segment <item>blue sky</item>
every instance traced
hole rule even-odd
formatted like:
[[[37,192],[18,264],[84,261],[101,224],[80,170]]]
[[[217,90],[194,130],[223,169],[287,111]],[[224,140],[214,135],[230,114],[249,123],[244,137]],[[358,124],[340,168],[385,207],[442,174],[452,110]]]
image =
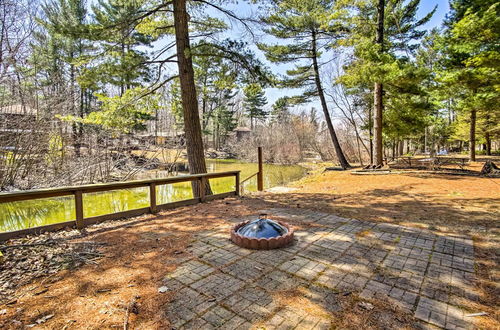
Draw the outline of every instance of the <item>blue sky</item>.
[[[436,12],[430,21],[426,26],[426,28],[430,29],[434,27],[439,27],[443,21],[446,15],[449,11],[449,4],[448,0],[435,0],[437,1],[422,0],[421,5],[419,11],[419,15],[422,16],[430,11],[437,5],[438,7]]]

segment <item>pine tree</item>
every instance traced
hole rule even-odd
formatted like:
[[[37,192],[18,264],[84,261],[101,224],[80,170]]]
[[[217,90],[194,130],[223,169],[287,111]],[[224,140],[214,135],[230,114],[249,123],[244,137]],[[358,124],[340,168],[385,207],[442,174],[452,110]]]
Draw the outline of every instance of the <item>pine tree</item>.
[[[61,83],[59,93],[63,94],[62,89],[69,85],[69,108],[66,114],[71,115],[81,120],[90,110],[89,105],[93,90],[91,85],[79,84],[86,67],[81,62],[82,57],[94,49],[84,35],[88,32],[87,25],[88,15],[85,0],[56,0],[42,6],[43,17],[38,20],[44,31],[36,35],[37,42],[34,46],[35,59],[44,58],[48,61],[41,67],[48,75],[49,81],[55,80]],[[83,132],[83,124],[77,120],[72,122],[73,147],[76,155],[80,156],[80,145]]]
[[[500,51],[498,47],[498,41],[500,37],[500,5],[497,1],[483,0],[472,3],[464,1],[453,1],[451,6],[454,10],[449,17],[447,34],[441,45],[444,56],[442,69],[438,78],[444,86],[458,90],[457,97],[457,108],[463,114],[458,118],[465,118],[464,114],[468,114],[469,132],[469,157],[471,161],[475,161],[476,151],[476,133],[478,121],[482,124],[486,144],[490,144],[492,134],[498,130],[498,124],[500,115],[496,105],[500,102],[499,92],[500,88]]]
[[[207,172],[205,160],[201,128],[194,76],[192,53],[190,45],[189,30],[189,16],[187,11],[186,0],[173,0],[174,27],[176,39],[177,61],[180,83],[182,105],[183,107],[184,130],[186,138],[187,153],[190,173],[194,174]],[[200,187],[197,182],[193,182],[193,190],[198,197],[204,189],[206,193],[211,194],[211,188],[207,181],[206,187]]]
[[[154,39],[152,36],[146,35],[138,31],[133,21],[143,8],[144,1],[140,0],[99,0],[97,4],[92,6],[93,11],[95,18],[95,22],[91,27],[93,34],[91,38],[97,39],[101,48],[97,59],[98,64],[92,70],[91,74],[97,73],[97,78],[103,83],[107,83],[119,87],[119,94],[123,95],[126,90],[131,88],[141,86],[142,82],[146,82],[150,80],[150,73],[147,66],[143,64],[148,60],[146,54],[137,48],[142,47],[149,46]]]
[[[271,14],[261,20],[267,27],[264,31],[284,42],[279,44],[267,45],[259,42],[258,47],[265,52],[267,59],[275,63],[295,63],[295,68],[287,71],[287,76],[281,83],[282,88],[301,88],[305,90],[301,95],[294,98],[295,103],[304,103],[317,96],[320,100],[323,112],[339,163],[345,169],[350,167],[341,147],[331,120],[322,84],[320,69],[322,65],[320,61],[322,52],[329,47],[333,39],[338,37],[341,30],[335,20],[331,21],[328,14],[332,12],[333,2],[324,0],[298,1],[289,0],[280,2],[271,9]]]
[[[193,61],[195,56],[207,56],[197,52],[200,45],[196,44],[192,47],[192,34],[202,32],[205,37],[214,36],[218,33],[223,32],[227,27],[221,20],[205,15],[202,10],[210,6],[227,14],[231,12],[211,2],[199,1],[192,7],[188,6],[188,0],[158,1],[141,1],[111,0],[117,4],[125,4],[130,3],[136,8],[121,18],[114,21],[101,20],[101,25],[96,30],[105,35],[106,28],[122,31],[130,31],[121,35],[123,37],[129,36],[134,37],[135,33],[144,34],[156,40],[163,37],[175,37],[175,42],[166,43],[153,52],[150,58],[142,62],[132,61],[130,68],[135,70],[144,67],[156,66],[157,77],[143,96],[151,94],[178,77],[170,75],[165,75],[164,68],[171,63],[175,63],[177,67],[181,98],[183,121],[189,167],[191,173],[206,173],[206,166],[204,156],[204,149]],[[211,45],[213,49],[217,51],[220,57],[226,57],[252,71],[258,76],[265,72],[259,62],[248,58],[248,51],[241,49],[241,43],[228,41],[218,42],[208,42],[211,38],[204,38],[205,43]],[[128,87],[128,83],[141,82],[132,77],[120,79],[122,90]],[[194,181],[193,189],[196,197],[202,191]],[[208,183],[203,189],[210,194],[210,187]],[[136,45],[135,40],[139,41],[143,39],[133,39],[131,45]],[[128,45],[119,39],[121,45]],[[236,18],[234,13],[229,17]],[[135,56],[131,59],[139,58]]]
[[[347,24],[346,28],[349,32],[339,45],[348,46],[353,48],[354,55],[350,63],[346,66],[344,75],[340,80],[350,88],[358,88],[372,83],[373,89],[373,161],[375,165],[381,166],[383,162],[383,127],[385,127],[383,116],[385,106],[390,102],[388,89],[392,89],[394,98],[401,94],[402,88],[397,84],[405,72],[412,74],[410,61],[419,45],[413,42],[421,39],[425,35],[425,31],[418,30],[421,26],[430,20],[436,8],[420,19],[415,18],[421,0],[413,0],[406,2],[395,0],[361,0],[357,1],[339,1],[339,6],[345,9]],[[367,21],[376,21],[375,25],[366,24]],[[390,86],[396,86],[395,90]]]
[[[281,97],[276,100],[272,107],[270,114],[271,117],[273,122],[278,122],[282,123],[287,121],[290,114],[289,113],[290,101],[288,97]]]
[[[255,124],[255,120],[261,120],[266,118],[268,113],[264,110],[264,106],[267,104],[267,100],[265,94],[260,85],[256,83],[252,83],[247,85],[244,89],[244,106],[250,120],[251,124],[251,128],[253,131]]]

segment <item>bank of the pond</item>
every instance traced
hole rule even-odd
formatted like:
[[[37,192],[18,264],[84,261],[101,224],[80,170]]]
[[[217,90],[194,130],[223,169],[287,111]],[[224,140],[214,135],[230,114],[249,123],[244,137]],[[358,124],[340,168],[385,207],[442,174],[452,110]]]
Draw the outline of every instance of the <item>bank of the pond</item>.
[[[6,232],[67,221],[75,220],[74,199],[70,196],[5,203],[0,204],[0,232]],[[131,189],[117,190],[108,192],[84,194],[84,217],[90,217],[146,207],[149,205],[149,189],[145,187]],[[304,176],[306,171],[303,167],[295,165],[284,165],[264,164],[264,185],[266,189],[272,187],[286,184],[299,179]],[[178,201],[193,198],[190,183],[178,183],[174,184],[157,186],[157,194],[158,204]],[[257,172],[258,164],[241,162],[236,160],[207,160],[208,172],[218,172],[236,170],[241,171],[241,180]],[[234,190],[234,179],[230,178],[210,179],[210,182],[214,193],[221,193]],[[164,171],[148,171],[140,173],[142,178],[155,178],[168,176]],[[255,177],[243,184],[244,192],[256,191],[256,179]]]

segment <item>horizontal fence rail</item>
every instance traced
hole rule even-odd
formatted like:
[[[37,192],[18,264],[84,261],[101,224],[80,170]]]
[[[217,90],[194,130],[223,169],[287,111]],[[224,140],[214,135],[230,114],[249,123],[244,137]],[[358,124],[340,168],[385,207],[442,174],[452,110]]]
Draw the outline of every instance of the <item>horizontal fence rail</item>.
[[[68,196],[74,196],[75,210],[76,217],[75,220],[68,221],[13,231],[0,233],[0,241],[4,241],[8,239],[23,235],[41,233],[41,232],[58,230],[69,226],[71,227],[82,228],[87,225],[108,220],[131,217],[147,213],[155,213],[161,210],[170,209],[183,206],[196,204],[201,202],[233,196],[240,194],[240,171],[221,172],[187,175],[166,178],[141,180],[122,182],[95,184],[76,186],[3,193],[0,193],[0,203],[14,202],[46,198]],[[149,187],[150,206],[142,208],[85,218],[83,211],[83,194],[88,193],[103,192],[123,189],[138,188],[141,187]],[[182,182],[198,182],[198,191],[193,193],[194,198],[175,202],[171,202],[157,205],[156,191],[156,187],[160,185],[179,183]],[[235,190],[223,193],[211,195],[206,195],[205,191],[206,183],[211,179],[223,178],[226,177],[235,177]]]
[[[241,189],[240,192],[242,195],[244,192],[244,184],[248,182],[250,182],[248,181],[254,177],[259,175],[259,172],[257,172],[253,174],[241,181],[240,184]]]

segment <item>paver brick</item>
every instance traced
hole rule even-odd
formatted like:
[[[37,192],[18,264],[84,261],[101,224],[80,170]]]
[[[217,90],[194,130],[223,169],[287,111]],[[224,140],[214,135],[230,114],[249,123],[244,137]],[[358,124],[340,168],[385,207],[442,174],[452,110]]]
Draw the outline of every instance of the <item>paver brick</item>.
[[[307,263],[294,274],[295,275],[310,281],[317,277],[318,275],[326,269],[326,267],[324,264],[316,262],[317,261],[310,261]]]
[[[361,292],[360,296],[364,298],[386,298],[388,297],[392,287],[389,285],[379,282],[372,280],[370,280],[366,285],[362,292]]]
[[[309,259],[304,258],[299,256],[295,256],[285,262],[278,267],[280,270],[288,272],[293,274],[297,272],[307,264],[310,262]]]
[[[303,256],[310,259],[314,259],[321,262],[328,264],[338,259],[343,253],[336,250],[331,249],[315,244],[311,244],[305,250],[298,252],[299,256]]]
[[[209,264],[215,267],[218,267],[226,265],[240,258],[241,258],[241,256],[235,253],[226,250],[221,248],[220,248],[209,252],[200,257],[200,259]]]
[[[237,261],[231,264],[225,266],[220,270],[223,272],[231,275],[241,280],[246,281],[252,281],[262,276],[271,270],[273,268],[269,265],[263,264],[252,259],[248,258],[244,258]]]
[[[215,327],[203,319],[201,318],[195,318],[178,329],[183,330],[189,330],[208,329],[206,330],[216,329],[216,327]]]
[[[279,270],[275,270],[270,273],[260,278],[254,282],[254,284],[270,292],[279,291],[289,290],[297,288],[303,286],[307,286],[307,282],[303,280],[288,273]]]
[[[217,328],[222,327],[226,322],[230,320],[235,316],[236,316],[234,313],[219,305],[216,305],[215,307],[209,310],[200,317],[208,323]]]
[[[175,279],[184,284],[188,285],[214,272],[215,268],[212,267],[200,262],[195,260],[191,260],[181,265],[172,273],[166,276],[170,278]]]
[[[342,309],[337,292],[331,290],[327,288],[316,285],[312,285],[307,288],[304,295],[310,302],[320,306],[326,311],[331,312],[337,312]]]
[[[232,296],[226,300],[225,305],[240,316],[248,321],[253,322],[264,318],[272,313],[276,307],[274,300],[270,293],[256,286],[250,285]]]
[[[329,313],[339,311],[342,307],[338,300],[340,292],[358,292],[363,299],[383,299],[413,312],[416,318],[427,324],[448,329],[466,329],[472,327],[471,320],[459,306],[465,306],[464,300],[475,300],[478,296],[474,289],[474,252],[472,240],[466,237],[440,236],[420,228],[408,228],[394,224],[365,222],[303,209],[281,209],[266,210],[271,214],[315,224],[303,231],[298,230],[293,244],[281,249],[265,251],[248,250],[234,245],[228,238],[229,224],[223,225],[217,232],[205,231],[197,234],[195,240],[188,245],[188,252],[179,267],[165,277],[163,284],[176,294],[173,299],[165,308],[166,316],[174,328],[189,329],[249,329],[258,325],[271,329],[326,329],[330,328]],[[323,309],[325,314],[307,314],[301,307],[280,305],[279,295],[289,291],[300,292],[303,298]]]
[[[205,295],[216,299],[221,300],[232,294],[241,288],[244,284],[244,282],[229,275],[225,274],[218,273],[214,273],[190,285],[190,287],[199,292]]]
[[[247,258],[254,260],[261,263],[275,267],[285,262],[290,259],[294,256],[291,252],[286,251],[283,249],[276,249],[274,250],[256,250],[249,254]]]
[[[336,268],[328,268],[316,279],[316,283],[331,289],[335,289],[342,280],[342,278],[346,276],[348,274],[347,273]]]

